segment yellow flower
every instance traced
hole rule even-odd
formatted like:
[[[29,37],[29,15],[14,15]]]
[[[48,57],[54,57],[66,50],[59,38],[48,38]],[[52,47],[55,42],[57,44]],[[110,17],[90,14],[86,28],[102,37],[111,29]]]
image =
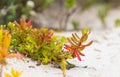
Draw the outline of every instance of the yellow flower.
[[[10,58],[14,57],[21,58],[22,60],[23,56],[22,55],[14,53],[9,54],[8,51],[11,40],[11,36],[9,32],[6,30],[2,30],[4,29],[0,28],[0,64],[5,65],[8,63],[5,61],[5,58]]]
[[[20,77],[20,76],[22,73],[22,71],[16,71],[13,67],[11,70],[11,74],[7,73],[5,73],[5,77]]]

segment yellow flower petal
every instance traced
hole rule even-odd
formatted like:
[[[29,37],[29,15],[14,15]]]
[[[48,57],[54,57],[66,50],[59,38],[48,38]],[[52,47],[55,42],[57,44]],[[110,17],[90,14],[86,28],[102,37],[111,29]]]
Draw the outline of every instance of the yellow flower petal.
[[[3,37],[2,34],[3,36],[3,31],[1,27],[0,30],[0,47],[2,43],[2,39]]]
[[[6,73],[5,72],[5,77],[12,77],[10,74]]]
[[[11,35],[7,33],[9,32],[5,31],[4,34],[3,43],[3,47],[8,48],[10,44],[11,39]]]
[[[20,71],[13,70],[15,69],[13,67],[11,71],[13,77],[19,77],[22,73],[22,71],[18,72]]]
[[[14,68],[11,69],[11,73],[14,77],[16,74],[16,73],[14,69]]]

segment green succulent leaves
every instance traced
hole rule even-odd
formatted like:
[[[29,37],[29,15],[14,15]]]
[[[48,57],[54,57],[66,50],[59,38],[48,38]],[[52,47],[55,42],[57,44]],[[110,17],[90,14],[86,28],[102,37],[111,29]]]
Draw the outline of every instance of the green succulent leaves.
[[[77,58],[81,61],[80,55],[81,56],[85,56],[81,51],[86,47],[92,44],[92,41],[87,44],[83,44],[88,38],[89,33],[90,33],[88,28],[83,29],[82,31],[82,35],[81,37],[77,34],[75,33],[71,35],[73,36],[68,38],[56,36],[54,35],[54,31],[47,28],[32,28],[32,24],[31,26],[32,21],[33,20],[31,20],[27,22],[26,21],[23,17],[20,21],[20,23],[17,23],[15,20],[13,23],[11,22],[8,23],[8,27],[7,29],[9,30],[12,37],[10,47],[10,49],[21,53],[28,57],[29,57],[34,60],[36,60],[40,62],[45,65],[50,63],[54,63],[59,64],[63,72],[64,77],[65,77],[65,71],[67,67],[67,65],[71,66],[75,66],[74,65],[68,62],[67,59]],[[64,44],[67,43],[67,39],[70,44],[71,45]],[[1,34],[1,30],[0,32],[0,36],[2,36]],[[72,7],[74,5],[72,4],[71,4]],[[71,0],[67,0],[68,2]],[[74,3],[74,0],[73,0],[73,4]],[[70,7],[69,5],[68,7]]]

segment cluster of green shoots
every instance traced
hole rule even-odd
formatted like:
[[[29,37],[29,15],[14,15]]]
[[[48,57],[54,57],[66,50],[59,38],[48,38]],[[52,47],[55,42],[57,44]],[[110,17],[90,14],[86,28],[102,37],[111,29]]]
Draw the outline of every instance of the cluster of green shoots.
[[[63,72],[64,77],[65,77],[65,72],[67,65],[71,65],[72,64],[67,61],[67,59],[77,58],[76,57],[81,61],[81,60],[80,56],[84,56],[84,54],[80,52],[84,49],[84,48],[92,44],[92,42],[91,40],[88,44],[84,44],[84,43],[87,39],[90,32],[89,33],[89,29],[85,28],[87,29],[82,30],[82,35],[80,38],[76,33],[72,34],[72,37],[67,38],[63,37],[59,37],[54,35],[54,31],[47,28],[32,28],[32,24],[31,26],[32,21],[30,19],[27,23],[23,17],[20,21],[20,23],[15,22],[17,21],[11,22],[9,22],[7,26],[8,26],[9,35],[8,32],[6,32],[4,33],[4,37],[1,36],[1,32],[0,34],[0,38],[2,41],[1,40],[0,43],[0,61],[2,64],[3,58],[8,56],[8,54],[4,56],[4,54],[5,54],[9,51],[5,50],[4,49],[5,46],[8,50],[9,43],[10,45],[10,50],[11,50],[15,52],[15,53],[18,52],[24,55],[25,56],[37,61],[41,62],[43,64],[47,64],[52,63],[59,64]],[[12,52],[12,56],[18,56],[13,53]],[[3,42],[6,45],[4,46],[2,43],[3,40],[4,41],[6,42]],[[9,38],[4,39],[7,35]],[[11,39],[11,45],[10,42],[10,40],[8,39]],[[68,42],[70,43],[66,44],[68,40]],[[6,44],[7,44],[8,44],[7,47]],[[3,52],[6,51],[6,53]],[[1,28],[1,30],[0,33],[2,30]],[[11,38],[12,35],[12,40]],[[1,56],[2,54],[3,56]]]

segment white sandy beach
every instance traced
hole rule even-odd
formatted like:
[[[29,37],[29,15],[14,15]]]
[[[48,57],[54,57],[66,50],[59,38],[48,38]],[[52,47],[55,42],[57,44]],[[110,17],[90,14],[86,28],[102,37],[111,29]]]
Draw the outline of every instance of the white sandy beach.
[[[77,66],[76,67],[69,70],[66,70],[66,77],[120,77],[120,42],[120,29],[118,26],[117,28],[113,27],[114,23],[113,19],[120,18],[120,11],[113,10],[113,12],[110,12],[110,13],[106,20],[107,20],[107,25],[110,26],[109,29],[106,29],[102,30],[96,29],[92,31],[91,32],[89,40],[93,40],[94,41],[92,45],[86,48],[83,52],[86,56],[84,57],[82,57],[82,61],[81,62],[76,59],[73,59],[69,61]],[[27,58],[26,57],[24,61],[19,59],[14,58],[12,59],[7,59],[8,65],[4,67],[4,72],[9,72],[12,67],[13,67],[17,70],[21,70],[23,71],[23,75],[22,73],[21,77],[63,77],[62,72],[60,69],[52,67],[54,66],[50,64],[48,65],[44,65],[36,66],[36,62],[31,61],[31,60]],[[64,32],[60,33],[56,33],[56,35],[65,36],[70,36],[72,32]],[[118,16],[115,15],[117,12]],[[96,24],[92,24],[98,26],[97,25],[97,22]],[[94,21],[93,21],[94,23],[96,22]],[[84,21],[83,24],[84,26]],[[79,33],[81,32],[76,32]],[[92,19],[91,22],[92,23]],[[90,25],[89,23],[88,25]],[[30,62],[27,62],[28,61]],[[85,67],[87,68],[84,68]]]

